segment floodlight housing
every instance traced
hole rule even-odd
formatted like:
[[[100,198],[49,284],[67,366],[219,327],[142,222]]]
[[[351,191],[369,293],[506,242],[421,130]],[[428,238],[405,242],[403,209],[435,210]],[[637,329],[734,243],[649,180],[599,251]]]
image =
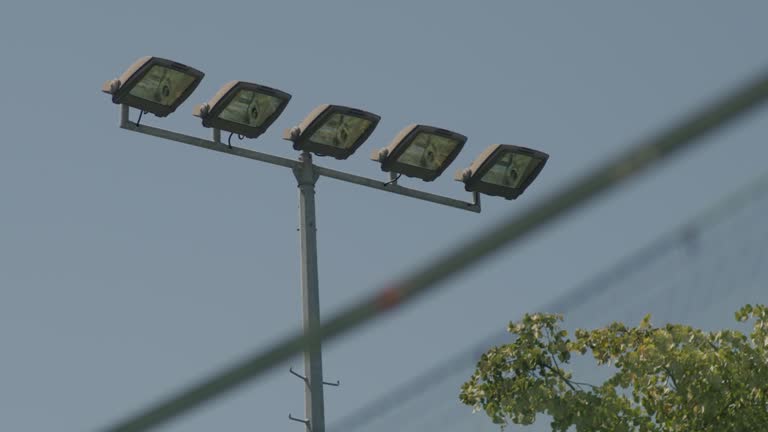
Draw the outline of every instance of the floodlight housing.
[[[213,97],[209,102],[195,106],[193,115],[201,118],[203,126],[215,128],[239,134],[249,138],[256,138],[266,131],[282,112],[289,102],[291,95],[279,90],[253,83],[242,81],[231,81],[223,86]]]
[[[493,196],[500,196],[510,200],[519,197],[539,174],[550,156],[543,152],[524,147],[497,144],[489,147],[478,156],[469,168],[460,170],[456,173],[455,180],[464,182],[466,191],[477,192]]]
[[[337,159],[346,159],[354,153],[372,133],[380,120],[380,116],[363,110],[337,105],[324,104],[314,109],[298,126],[285,131],[284,139],[293,141],[293,149],[310,152],[323,156],[331,156]]]
[[[188,66],[166,59],[148,56],[141,58],[135,62],[117,79],[108,81],[102,86],[102,91],[112,95],[112,101],[117,104],[124,104],[154,114],[159,117],[164,117],[176,110],[180,104],[184,102],[199,84],[204,76],[203,72]]]
[[[430,126],[413,124],[401,130],[388,146],[372,153],[371,159],[381,163],[381,169],[386,172],[393,172],[419,178],[425,181],[432,181],[442,174],[445,169],[450,165],[462,149],[468,138],[464,135],[447,130]]]

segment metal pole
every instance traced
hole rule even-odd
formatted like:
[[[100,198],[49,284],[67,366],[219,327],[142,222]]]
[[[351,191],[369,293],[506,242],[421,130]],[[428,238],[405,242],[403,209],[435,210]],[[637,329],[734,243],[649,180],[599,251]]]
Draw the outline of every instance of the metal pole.
[[[129,120],[129,112],[130,108],[127,104],[122,104],[121,107],[121,114],[120,127],[124,127],[128,124]]]
[[[317,331],[320,327],[317,250],[316,232],[315,187],[318,176],[314,169],[311,155],[305,151],[300,157],[301,165],[293,169],[298,182],[300,205],[300,225],[303,319],[304,334],[310,334]],[[321,340],[317,339],[306,347],[304,354],[305,378],[305,402],[306,424],[308,432],[324,432],[325,428],[321,346]]]

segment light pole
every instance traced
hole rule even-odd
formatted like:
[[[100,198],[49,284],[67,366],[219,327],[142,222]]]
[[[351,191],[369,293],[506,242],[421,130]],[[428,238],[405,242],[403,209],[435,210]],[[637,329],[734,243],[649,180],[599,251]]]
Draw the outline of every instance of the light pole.
[[[300,159],[301,164],[293,170],[298,183],[299,197],[301,252],[303,328],[305,333],[319,327],[320,321],[316,226],[315,197],[315,187],[318,177],[313,168],[311,153],[303,152]],[[305,413],[307,422],[307,427],[311,432],[324,431],[325,427],[322,362],[321,343],[317,341],[309,346],[304,352],[305,388]]]
[[[425,125],[412,125],[402,130],[389,146],[374,153],[372,159],[381,163],[381,169],[391,174],[386,182],[314,165],[311,152],[346,159],[369,137],[379,120],[377,115],[356,109],[334,105],[320,105],[298,126],[285,131],[284,138],[293,142],[293,147],[301,152],[298,161],[234,146],[221,140],[221,130],[240,134],[253,138],[262,134],[284,109],[291,96],[276,89],[240,81],[233,81],[224,86],[209,103],[197,106],[193,114],[202,118],[204,126],[213,128],[213,139],[209,140],[154,127],[139,124],[142,113],[150,112],[160,117],[170,114],[187,98],[202,79],[204,73],[178,63],[154,57],[145,57],[136,62],[118,79],[108,81],[101,90],[113,96],[113,102],[121,105],[120,127],[127,130],[291,169],[297,181],[299,194],[303,328],[306,334],[320,328],[315,199],[315,184],[321,176],[477,213],[481,211],[480,192],[503,196],[509,199],[517,198],[539,173],[548,159],[546,154],[519,147],[509,146],[484,153],[471,167],[457,173],[457,180],[465,182],[465,189],[472,193],[473,200],[468,202],[401,186],[396,182],[401,174],[431,182],[441,174],[459,153],[467,139],[461,134]],[[323,385],[330,384],[323,381],[321,345],[318,340],[304,351],[304,377],[290,370],[305,381],[305,419],[298,419],[289,414],[289,419],[304,423],[308,432],[325,432]],[[140,110],[139,120],[132,122],[129,117],[130,106]],[[514,189],[514,193],[504,194],[505,189]]]

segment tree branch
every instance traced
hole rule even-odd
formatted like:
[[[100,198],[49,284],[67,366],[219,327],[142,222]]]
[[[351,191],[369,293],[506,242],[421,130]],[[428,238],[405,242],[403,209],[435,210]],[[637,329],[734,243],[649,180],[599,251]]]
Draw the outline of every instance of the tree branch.
[[[542,366],[546,368],[555,373],[555,375],[561,379],[564,382],[574,391],[578,391],[578,390],[571,381],[564,376],[561,372],[559,368],[554,368],[551,366],[547,365],[544,363],[540,363],[541,365]]]
[[[679,388],[678,385],[678,384],[674,376],[670,370],[665,366],[662,366],[662,368],[666,371],[668,378],[670,378],[673,384],[675,392]]]
[[[590,387],[594,389],[598,387],[591,384],[582,382],[578,382],[568,379],[562,374],[562,370],[554,355],[548,349],[547,351],[555,367],[555,369],[542,363],[542,367],[543,366],[552,371],[568,385],[573,391],[577,391],[573,384],[580,386],[585,385]],[[551,343],[552,340],[552,335],[550,329],[546,329],[548,339]]]

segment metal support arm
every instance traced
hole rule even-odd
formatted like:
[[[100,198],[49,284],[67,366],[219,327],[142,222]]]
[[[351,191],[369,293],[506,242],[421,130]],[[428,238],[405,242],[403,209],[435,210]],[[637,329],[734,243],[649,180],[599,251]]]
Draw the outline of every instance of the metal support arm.
[[[120,125],[122,129],[138,132],[148,135],[215,151],[280,166],[291,168],[299,167],[300,162],[290,159],[271,155],[247,149],[233,146],[231,149],[225,144],[217,143],[217,142],[145,125],[136,126],[133,122],[125,122]]]
[[[120,127],[127,130],[215,151],[288,168],[295,169],[301,166],[301,162],[294,160],[234,146],[230,148],[220,142],[218,130],[214,130],[215,140],[208,140],[167,130],[144,125],[137,126],[129,120],[128,107],[123,104],[122,109]],[[396,183],[390,183],[318,166],[313,164],[314,171],[317,175],[330,178],[404,196],[473,212],[480,213],[481,207],[478,199],[468,202],[401,186]]]
[[[479,214],[481,210],[479,203],[471,203],[426,192],[401,186],[396,183],[390,183],[372,179],[318,166],[315,166],[315,170],[320,176],[332,178],[343,181],[405,196],[461,209],[471,211]]]

